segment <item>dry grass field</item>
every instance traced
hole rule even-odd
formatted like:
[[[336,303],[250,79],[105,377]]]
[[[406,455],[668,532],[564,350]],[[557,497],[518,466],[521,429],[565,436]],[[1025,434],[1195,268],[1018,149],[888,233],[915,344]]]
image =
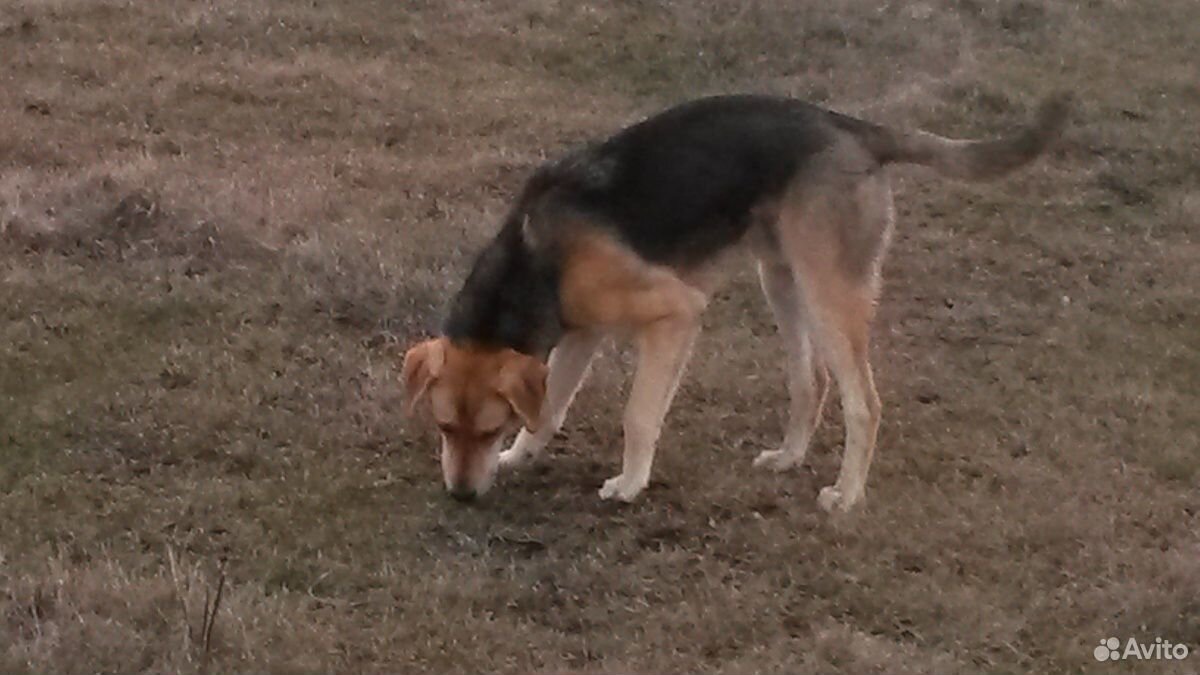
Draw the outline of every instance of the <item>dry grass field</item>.
[[[348,0],[8,0],[0,5],[0,672],[857,673],[1200,673],[1200,165],[1199,3],[1192,0],[968,0],[784,2],[634,0],[616,3]],[[805,468],[781,476],[752,469],[753,455],[780,442],[786,402],[776,330],[748,268],[716,300],[664,434],[651,488],[632,506],[600,502],[595,491],[619,464],[620,411],[630,363],[624,346],[610,346],[546,459],[507,475],[478,505],[462,506],[444,496],[431,433],[403,418],[395,350],[437,328],[441,309],[526,175],[540,160],[687,97],[738,90],[790,94],[884,123],[968,137],[1002,132],[1024,121],[1040,98],[1059,89],[1075,93],[1075,116],[1065,139],[1038,165],[995,184],[959,185],[918,169],[895,170],[899,222],[873,348],[885,416],[865,509],[832,519],[816,508],[816,492],[836,474],[842,425],[833,405]],[[1187,661],[1097,663],[1092,650],[1108,636],[1188,643]]]

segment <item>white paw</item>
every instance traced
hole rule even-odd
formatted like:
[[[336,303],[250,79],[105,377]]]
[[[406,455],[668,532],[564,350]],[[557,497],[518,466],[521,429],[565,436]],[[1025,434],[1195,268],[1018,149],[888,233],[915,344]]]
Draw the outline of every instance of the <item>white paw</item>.
[[[753,466],[767,469],[779,472],[787,470],[800,464],[804,456],[784,449],[779,450],[763,451],[753,460]]]
[[[646,486],[648,482],[647,480],[630,480],[623,474],[606,480],[599,492],[599,496],[606,500],[615,499],[624,502],[632,502]]]
[[[825,487],[821,490],[818,496],[818,505],[825,511],[830,513],[839,512],[845,513],[862,501],[863,495],[862,490],[855,493],[843,492],[842,489],[835,485]]]
[[[501,469],[509,469],[520,465],[524,463],[530,458],[531,454],[519,449],[510,449],[500,453],[498,459],[498,464]]]

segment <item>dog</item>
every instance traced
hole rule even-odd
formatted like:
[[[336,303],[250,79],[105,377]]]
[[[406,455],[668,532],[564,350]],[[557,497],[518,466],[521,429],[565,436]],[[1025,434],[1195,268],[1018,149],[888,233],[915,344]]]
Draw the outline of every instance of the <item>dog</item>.
[[[882,409],[868,360],[870,327],[880,287],[880,268],[893,228],[893,207],[887,169],[890,164],[922,164],[951,179],[980,180],[1001,176],[1032,161],[1059,135],[1067,117],[1067,98],[1053,97],[1043,104],[1034,124],[999,140],[953,140],[921,131],[901,132],[785,97],[733,95],[699,99],[678,105],[538,168],[527,181],[494,238],[485,246],[450,306],[441,335],[412,346],[405,354],[401,374],[410,412],[426,398],[441,435],[444,484],[452,496],[466,501],[488,490],[499,467],[515,466],[539,454],[560,427],[598,346],[607,335],[630,339],[636,347],[636,371],[623,417],[624,448],[621,474],[604,481],[599,497],[631,502],[647,487],[659,433],[699,330],[701,313],[720,280],[718,261],[734,250],[749,250],[786,347],[790,417],[781,447],[758,454],[755,465],[783,471],[802,462],[817,426],[832,373],[841,397],[846,429],[843,461],[835,483],[819,491],[818,505],[826,511],[846,511],[863,500]],[[502,442],[520,426],[512,446],[501,453]]]

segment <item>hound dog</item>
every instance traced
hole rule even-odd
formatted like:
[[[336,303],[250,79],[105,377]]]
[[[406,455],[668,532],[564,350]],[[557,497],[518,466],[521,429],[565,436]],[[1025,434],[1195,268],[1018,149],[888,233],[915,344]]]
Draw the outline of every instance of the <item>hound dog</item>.
[[[450,306],[441,336],[418,343],[406,352],[401,372],[410,408],[427,399],[442,438],[441,457],[445,486],[456,498],[469,499],[489,489],[499,466],[514,466],[540,453],[558,429],[601,341],[609,334],[630,338],[636,347],[636,371],[623,418],[624,448],[622,473],[602,483],[600,498],[631,501],[648,485],[658,435],[699,330],[701,314],[716,283],[716,261],[733,248],[749,249],[756,261],[761,287],[786,344],[790,418],[781,448],[760,453],[753,463],[780,471],[801,463],[818,424],[831,370],[842,400],[846,429],[843,461],[835,483],[819,491],[818,504],[827,511],[846,510],[862,501],[881,415],[868,357],[868,337],[880,283],[880,268],[894,224],[887,166],[905,163],[925,165],[948,177],[974,181],[999,176],[1030,162],[1061,132],[1068,106],[1061,96],[1046,102],[1035,123],[999,141],[953,140],[928,133],[897,131],[787,98],[741,95],[704,98],[674,107],[536,169],[492,240],[486,245]],[[522,426],[510,448],[500,452],[506,434]]]

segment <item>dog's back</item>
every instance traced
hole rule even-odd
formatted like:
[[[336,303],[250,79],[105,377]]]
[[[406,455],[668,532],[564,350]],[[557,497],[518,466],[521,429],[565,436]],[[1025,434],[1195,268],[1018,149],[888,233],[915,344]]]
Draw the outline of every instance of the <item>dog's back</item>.
[[[683,105],[635,125],[605,141],[548,168],[551,176],[559,176],[563,202],[613,229],[621,240],[647,261],[678,267],[700,262],[739,240],[750,226],[755,207],[779,197],[802,166],[832,142],[836,132],[825,111],[795,100],[756,96],[729,96],[703,99]]]
[[[889,163],[925,164],[946,175],[971,180],[990,178],[1016,168],[1036,157],[1061,127],[1066,108],[1060,99],[1045,106],[1037,123],[1016,136],[996,141],[955,141],[923,132],[898,132],[792,99],[766,96],[739,95],[706,98],[682,104],[634,125],[605,140],[542,167],[533,175],[515,211],[535,229],[561,227],[563,218],[536,219],[536,209],[549,198],[557,208],[574,210],[599,226],[610,228],[630,249],[649,262],[685,268],[701,262],[741,239],[755,220],[768,213],[801,171],[820,162],[837,163],[837,151],[853,145],[867,161],[862,169],[869,172]]]

